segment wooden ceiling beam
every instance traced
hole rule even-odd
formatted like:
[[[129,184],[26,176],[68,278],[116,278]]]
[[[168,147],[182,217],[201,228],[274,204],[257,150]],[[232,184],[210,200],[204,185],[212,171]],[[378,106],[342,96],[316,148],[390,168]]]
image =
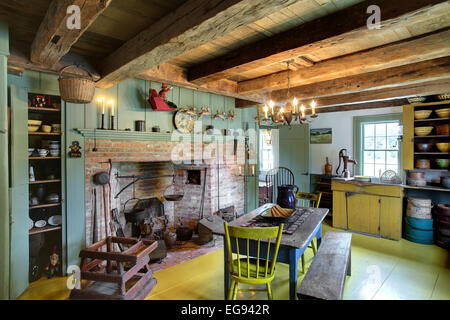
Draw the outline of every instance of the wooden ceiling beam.
[[[438,12],[449,8],[447,1],[440,0],[368,0],[337,12],[301,25],[276,35],[244,46],[226,54],[203,63],[197,64],[189,69],[188,80],[200,84],[226,78],[267,65],[291,59],[308,53],[322,47],[331,46],[341,42],[347,38],[354,38],[356,33],[360,35],[361,31],[376,33],[378,30],[367,30],[367,23],[368,15],[367,8],[371,5],[377,5],[381,8],[382,28],[394,26],[407,20],[411,21],[423,17],[429,19],[427,12],[433,5]]]
[[[425,96],[441,94],[448,92],[450,88],[450,79],[445,79],[443,80],[431,81],[396,87],[364,91],[346,94],[337,95],[320,97],[316,99],[318,106],[331,106],[354,103],[364,103],[388,100],[396,98],[405,98],[417,96]]]
[[[50,4],[45,16],[42,21],[31,46],[30,58],[31,62],[38,63],[48,66],[54,66],[64,55],[68,53],[72,46],[90,26],[95,20],[108,6],[112,0],[53,0]],[[70,11],[67,14],[68,8],[71,4],[79,7],[80,11],[80,28],[68,29],[68,18],[75,14]]]
[[[236,98],[243,99],[249,103],[253,103],[253,104],[264,101],[264,97],[255,96],[254,101],[247,101],[245,96],[239,95],[237,92],[237,82],[225,79],[205,84],[200,86],[187,81],[187,70],[183,68],[168,63],[164,63],[156,67],[146,71],[136,76],[138,79],[162,82],[173,85],[192,89],[200,91],[222,95]]]
[[[393,107],[407,105],[409,104],[408,100],[403,98],[399,99],[394,99],[382,101],[371,102],[367,102],[352,104],[346,104],[330,107],[321,107],[316,109],[316,114],[335,112],[349,111],[358,110],[370,109],[383,108]],[[310,114],[309,110],[307,113]]]
[[[108,88],[115,84],[128,78],[134,77],[142,72],[159,65],[188,51],[227,34],[237,28],[254,22],[273,12],[278,11],[298,1],[299,0],[267,0],[263,1],[245,0],[191,0],[184,3],[175,10],[152,25],[128,41],[117,50],[104,59],[101,68],[103,78],[96,85],[102,88]]]
[[[86,69],[90,73],[94,81],[100,79],[100,76],[96,70],[83,58],[73,53],[66,54],[61,60],[51,67],[36,63],[30,61],[27,56],[14,48],[11,48],[9,57],[8,58],[8,71],[13,74],[17,74],[17,72],[24,69],[55,74],[60,74],[60,70],[69,65],[76,65],[73,67],[65,69],[63,74],[68,75],[82,76],[86,77],[87,75]]]
[[[450,88],[450,79],[430,81],[396,87],[384,88],[385,89],[368,90],[351,93],[326,96],[317,97],[317,95],[309,96],[303,96],[302,99],[312,99],[314,98],[318,106],[325,107],[331,107],[349,104],[359,104],[376,102],[395,99],[399,99],[418,96],[425,96],[442,94],[448,92]],[[258,105],[255,102],[247,100],[236,99],[236,108],[246,108]]]
[[[450,42],[450,28],[447,28],[442,31],[410,39],[348,55],[331,59],[317,63],[313,67],[298,69],[300,70],[290,72],[290,80],[291,86],[305,85],[317,82],[325,81],[395,67],[417,62],[434,59],[450,55],[450,46],[446,45]],[[257,78],[239,82],[238,91],[240,93],[261,92],[278,89],[287,88],[288,84],[288,71],[280,72]]]
[[[446,80],[450,79],[450,56],[442,58],[411,64],[353,76],[347,77],[321,82],[295,87],[290,89],[290,95],[300,100],[310,99],[319,97],[362,92],[362,91],[392,88],[416,84],[438,80]],[[274,91],[269,94],[269,98],[279,103],[285,102],[287,95],[287,89]]]

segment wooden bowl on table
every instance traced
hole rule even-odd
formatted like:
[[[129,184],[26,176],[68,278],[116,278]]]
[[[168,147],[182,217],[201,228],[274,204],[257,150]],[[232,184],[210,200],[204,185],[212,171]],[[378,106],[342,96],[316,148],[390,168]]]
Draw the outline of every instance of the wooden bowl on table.
[[[426,136],[430,134],[433,129],[433,127],[431,126],[428,126],[424,127],[416,127],[414,130],[416,135],[419,136]]]

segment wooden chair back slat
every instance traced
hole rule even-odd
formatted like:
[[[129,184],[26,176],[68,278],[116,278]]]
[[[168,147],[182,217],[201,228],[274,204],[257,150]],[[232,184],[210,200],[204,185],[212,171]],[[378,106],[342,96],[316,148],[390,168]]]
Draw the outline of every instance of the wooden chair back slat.
[[[302,205],[300,206],[305,207],[312,207],[317,208],[319,207],[322,194],[321,192],[315,193],[314,193],[297,192],[296,197],[299,204],[301,200]]]

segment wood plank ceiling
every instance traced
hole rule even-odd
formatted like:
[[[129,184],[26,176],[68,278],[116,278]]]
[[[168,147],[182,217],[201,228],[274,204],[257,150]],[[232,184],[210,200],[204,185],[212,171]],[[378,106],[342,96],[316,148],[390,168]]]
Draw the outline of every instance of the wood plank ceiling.
[[[238,98],[237,105],[243,107],[273,99],[280,103],[287,99],[287,61],[290,61],[290,93],[301,99],[316,99],[327,105],[340,105],[450,91],[448,85],[450,78],[450,1],[438,0],[264,0],[190,0],[7,0],[0,2],[0,19],[9,23],[12,54],[9,60],[10,68],[27,68],[56,72],[63,66],[74,61],[80,61],[93,71],[100,87],[109,87],[127,78],[136,78],[160,81]],[[55,30],[45,24],[47,12],[58,10],[58,2],[65,5],[76,4],[83,8],[90,8],[90,19],[76,35]],[[57,56],[40,60],[32,57],[48,57],[43,39],[48,39],[47,50],[55,36],[66,41],[59,46],[67,46],[67,54],[61,59]],[[370,30],[365,26],[369,15],[366,8],[373,4],[381,6],[382,29]],[[372,107],[384,105],[379,102]]]

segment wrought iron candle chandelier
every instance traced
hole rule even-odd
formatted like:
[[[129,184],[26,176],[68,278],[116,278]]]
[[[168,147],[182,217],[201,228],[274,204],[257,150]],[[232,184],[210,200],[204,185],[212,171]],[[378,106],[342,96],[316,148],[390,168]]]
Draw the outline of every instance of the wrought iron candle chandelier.
[[[304,104],[301,104],[299,109],[299,102],[296,97],[292,98],[290,96],[290,65],[291,61],[287,61],[288,90],[287,91],[287,101],[285,105],[280,107],[275,106],[275,103],[271,100],[263,106],[264,116],[263,121],[270,121],[274,124],[279,125],[289,125],[292,123],[300,123],[298,124],[308,123],[313,121],[313,119],[317,118],[316,109],[317,106],[314,100],[311,101],[311,114],[308,118],[306,114],[307,109]]]

